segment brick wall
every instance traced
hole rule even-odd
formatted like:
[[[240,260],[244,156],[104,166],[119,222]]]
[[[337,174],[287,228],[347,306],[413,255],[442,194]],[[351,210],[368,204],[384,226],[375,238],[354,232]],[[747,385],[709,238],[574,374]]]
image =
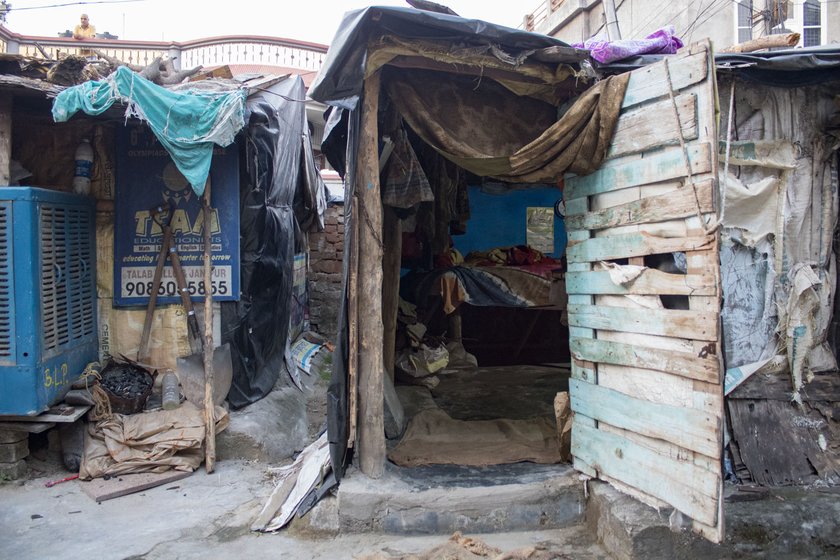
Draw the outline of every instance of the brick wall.
[[[330,205],[325,212],[325,232],[309,233],[310,254],[309,289],[310,321],[312,330],[321,334],[334,342],[336,337],[339,305],[341,294],[341,277],[343,253],[344,205]]]

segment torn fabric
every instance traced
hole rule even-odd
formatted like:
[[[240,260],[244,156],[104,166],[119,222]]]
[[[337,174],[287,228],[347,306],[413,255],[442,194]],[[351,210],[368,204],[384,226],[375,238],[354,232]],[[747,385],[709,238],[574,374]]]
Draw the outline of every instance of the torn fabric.
[[[603,161],[613,135],[630,74],[610,77],[589,88],[560,119],[556,120],[556,107],[527,97],[517,96],[488,78],[477,81],[473,78],[418,70],[406,71],[393,68],[385,68],[384,85],[392,101],[406,121],[418,135],[450,161],[477,175],[518,182],[554,182],[565,173],[587,174],[597,169]]]
[[[65,122],[80,110],[90,115],[100,115],[118,101],[126,104],[126,117],[136,117],[148,123],[157,138],[169,153],[177,167],[189,181],[194,191],[201,197],[209,173],[214,143],[224,147],[232,143],[236,134],[244,125],[246,91],[242,89],[228,92],[174,92],[148,81],[126,67],[120,67],[105,80],[87,82],[64,90],[54,100],[52,112],[55,122]]]

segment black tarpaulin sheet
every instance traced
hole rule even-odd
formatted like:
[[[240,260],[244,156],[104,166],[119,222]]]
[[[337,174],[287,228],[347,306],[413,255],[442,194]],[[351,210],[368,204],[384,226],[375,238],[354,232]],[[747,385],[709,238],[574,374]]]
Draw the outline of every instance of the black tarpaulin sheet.
[[[241,265],[241,300],[235,304],[235,313],[227,306],[223,311],[223,329],[225,341],[231,343],[233,364],[233,383],[227,398],[232,408],[240,408],[260,399],[272,390],[283,368],[284,354],[288,335],[293,279],[293,260],[300,230],[298,220],[317,223],[318,197],[324,198],[323,185],[317,172],[306,167],[314,164],[304,156],[308,143],[308,129],[305,114],[305,88],[301,77],[292,76],[248,98],[249,120],[245,131],[244,168],[240,183]],[[299,216],[294,215],[296,195]]]
[[[813,47],[761,52],[743,53],[719,53],[715,55],[716,71],[734,74],[743,79],[769,86],[786,87],[800,87],[840,80],[840,47]],[[642,55],[629,58],[606,65],[596,65],[599,71],[609,74],[626,72],[658,62],[667,55]]]
[[[467,43],[477,45],[493,44],[519,52],[527,50],[568,45],[560,40],[544,35],[514,29],[482,21],[444,14],[417,10],[412,8],[384,7],[370,7],[346,13],[333,40],[321,70],[309,90],[310,97],[326,104],[349,109],[355,108],[361,95],[369,38],[387,34],[405,39],[450,41],[454,44]]]

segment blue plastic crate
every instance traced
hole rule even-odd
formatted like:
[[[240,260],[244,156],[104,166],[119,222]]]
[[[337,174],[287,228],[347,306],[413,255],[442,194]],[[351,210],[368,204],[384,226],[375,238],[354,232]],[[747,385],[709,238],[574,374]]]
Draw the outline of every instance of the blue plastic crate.
[[[0,187],[0,415],[37,415],[61,400],[88,363],[98,356],[95,267],[95,202],[88,197],[31,187]]]

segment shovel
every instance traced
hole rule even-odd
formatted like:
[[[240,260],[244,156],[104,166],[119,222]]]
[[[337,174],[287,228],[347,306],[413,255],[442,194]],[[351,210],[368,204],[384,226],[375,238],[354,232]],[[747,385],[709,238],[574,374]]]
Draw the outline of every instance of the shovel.
[[[186,399],[200,408],[204,408],[205,390],[205,375],[203,354],[195,354],[177,359],[177,372],[183,393]],[[213,400],[215,405],[221,405],[230,390],[232,382],[232,365],[230,345],[227,343],[214,349],[213,356]]]

